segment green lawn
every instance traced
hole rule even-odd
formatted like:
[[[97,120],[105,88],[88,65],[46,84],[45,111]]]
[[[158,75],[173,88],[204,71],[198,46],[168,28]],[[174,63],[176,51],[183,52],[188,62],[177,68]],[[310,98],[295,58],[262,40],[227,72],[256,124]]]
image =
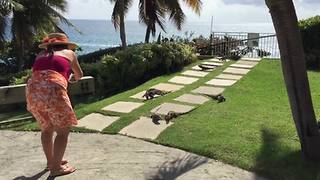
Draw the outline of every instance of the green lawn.
[[[320,166],[315,164],[303,162],[300,150],[300,145],[292,118],[280,65],[280,61],[268,61],[264,60],[244,78],[233,86],[227,89],[224,94],[227,99],[225,103],[218,104],[214,102],[209,102],[187,115],[180,117],[173,126],[170,127],[158,137],[157,142],[159,143],[197,153],[203,155],[252,171],[256,172],[272,179],[291,180],[311,180],[320,179]],[[308,74],[310,81],[315,111],[318,117],[320,112],[320,83],[319,79],[320,75],[318,72],[309,72]]]
[[[176,122],[161,134],[155,142],[165,145],[175,147],[182,149],[222,161],[257,173],[270,179],[293,180],[311,180],[320,179],[320,165],[304,162],[301,155],[299,142],[292,118],[287,95],[284,84],[280,65],[280,61],[263,60],[258,66],[236,84],[226,89],[223,95],[227,98],[226,102],[218,104],[214,101],[210,101],[200,106],[191,113],[179,117]],[[203,84],[217,75],[229,64],[234,62],[229,62],[223,67],[217,69],[209,75],[190,85],[177,92],[171,93],[163,97],[151,101],[147,101],[144,106],[128,114],[123,114],[120,119],[102,132],[113,134],[118,132],[124,127],[136,120],[142,115],[148,115],[151,109],[159,105],[164,102],[173,102],[172,99],[190,91]],[[109,104],[122,100],[139,101],[128,97],[161,82],[165,82],[178,73],[165,76],[159,77],[149,81],[138,87],[101,101],[89,104],[81,104],[76,107],[77,117],[81,117],[92,112],[101,112],[99,109]],[[320,114],[320,72],[308,72],[314,103],[314,108],[318,118]],[[37,129],[34,123],[18,129]]]

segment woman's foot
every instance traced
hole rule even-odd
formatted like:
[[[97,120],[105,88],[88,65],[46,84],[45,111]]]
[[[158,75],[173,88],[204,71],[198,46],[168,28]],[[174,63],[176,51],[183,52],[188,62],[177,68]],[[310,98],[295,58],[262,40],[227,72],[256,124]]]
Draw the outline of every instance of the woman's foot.
[[[50,173],[49,177],[54,177],[61,176],[73,173],[76,169],[74,167],[66,165],[61,165],[59,169],[51,170],[50,169]]]
[[[61,163],[61,165],[65,165],[69,162],[66,160],[62,160]],[[44,169],[49,170],[50,170],[50,165],[48,163],[46,168]]]

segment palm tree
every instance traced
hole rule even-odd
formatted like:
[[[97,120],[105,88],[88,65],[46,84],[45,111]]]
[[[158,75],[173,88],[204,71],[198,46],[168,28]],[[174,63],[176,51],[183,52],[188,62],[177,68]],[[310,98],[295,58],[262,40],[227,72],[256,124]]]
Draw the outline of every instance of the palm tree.
[[[157,0],[140,0],[139,5],[139,21],[144,23],[147,27],[145,39],[146,44],[147,43],[149,42],[150,34],[151,32],[153,36],[155,36],[156,30],[156,25],[157,23],[164,32],[165,30],[164,24],[165,20],[165,9],[163,6],[163,4]]]
[[[129,8],[132,4],[132,0],[110,0],[110,1],[115,3],[112,15],[112,21],[114,25],[115,29],[119,29],[120,31],[120,38],[122,43],[122,47],[125,48],[127,47],[126,40],[125,27],[124,20],[125,16],[127,13]]]
[[[169,14],[169,19],[173,21],[178,30],[181,30],[182,24],[183,24],[185,19],[185,15],[181,7],[179,0],[140,0],[139,7],[139,16],[140,22],[142,22],[147,25],[147,28],[145,42],[148,43],[149,41],[150,34],[151,32],[153,36],[155,36],[156,28],[156,24],[158,24],[159,25],[161,29],[165,31],[164,24],[166,14]],[[192,8],[197,14],[200,14],[201,7],[202,3],[201,0],[183,0],[186,4]]]
[[[302,151],[305,158],[311,160],[320,160],[320,135],[316,120],[311,98],[309,84],[306,70],[305,59],[301,37],[298,26],[297,18],[292,0],[265,0],[266,3],[270,11],[278,39],[281,56],[283,74],[288,94],[294,121],[300,141]]]
[[[14,9],[18,10],[22,10],[23,6],[17,2],[13,0],[2,0],[0,3],[0,47],[2,48],[5,41],[4,34],[5,36],[5,29],[7,25],[7,21],[6,21],[8,17],[12,11]]]
[[[58,26],[58,22],[63,22],[71,26],[73,26],[60,12],[66,12],[66,0],[2,0],[0,8],[0,14],[1,12],[0,21],[0,41],[3,42],[4,40],[4,29],[6,25],[6,20],[9,15],[12,14],[11,32],[12,36],[14,51],[18,61],[18,68],[21,69],[23,62],[22,60],[26,52],[29,50],[33,43],[34,37],[37,35],[42,35],[48,32],[57,31],[62,31]]]

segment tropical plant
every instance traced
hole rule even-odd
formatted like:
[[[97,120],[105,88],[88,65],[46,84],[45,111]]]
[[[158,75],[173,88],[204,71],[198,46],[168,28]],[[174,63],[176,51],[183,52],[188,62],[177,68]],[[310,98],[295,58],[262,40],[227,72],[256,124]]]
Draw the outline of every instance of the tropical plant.
[[[169,19],[173,21],[178,30],[181,30],[182,24],[184,23],[185,19],[185,15],[181,7],[179,0],[140,0],[139,5],[139,18],[140,22],[144,23],[147,27],[145,39],[145,42],[148,44],[151,32],[153,36],[155,36],[156,30],[156,25],[157,23],[164,32],[165,30],[164,24],[167,13],[169,15]],[[201,0],[183,0],[186,4],[192,8],[197,14],[200,14],[201,7],[202,3]]]
[[[320,17],[319,15],[303,20],[299,21],[299,26],[302,38],[304,51],[305,53],[306,58],[307,68],[310,68],[319,70],[320,68],[320,32]]]
[[[11,22],[11,31],[13,44],[15,55],[18,60],[18,68],[21,69],[23,64],[22,60],[26,52],[32,47],[35,35],[43,35],[49,32],[55,31],[62,32],[62,30],[58,27],[58,23],[61,22],[68,24],[66,25],[74,26],[60,13],[66,11],[66,0],[2,0],[0,7],[0,42],[4,42],[4,36],[5,32],[6,22],[11,14],[12,15]]]
[[[308,78],[306,68],[305,57],[301,37],[299,30],[297,18],[292,0],[264,0],[270,10],[271,15],[276,32],[280,50],[283,73],[288,94],[293,118],[299,138],[303,155],[307,159],[320,161],[320,135],[312,103]]]
[[[113,24],[114,24],[115,29],[119,29],[120,31],[120,38],[122,43],[122,47],[125,48],[126,48],[127,44],[126,41],[125,26],[124,21],[126,13],[127,15],[128,10],[132,4],[132,0],[109,0],[113,3],[115,3],[111,19]]]

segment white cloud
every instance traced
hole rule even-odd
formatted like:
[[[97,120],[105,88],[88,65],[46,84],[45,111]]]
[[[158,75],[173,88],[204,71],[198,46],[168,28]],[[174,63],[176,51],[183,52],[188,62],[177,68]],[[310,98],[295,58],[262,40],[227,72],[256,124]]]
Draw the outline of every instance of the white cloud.
[[[263,23],[267,23],[271,22],[269,11],[265,4],[265,0],[203,0],[203,6],[200,17],[194,13],[194,12],[181,1],[183,8],[187,17],[187,21],[210,21],[212,16],[213,16],[216,23]],[[68,0],[69,7],[66,16],[72,19],[101,19],[110,20],[113,8],[113,4],[110,3],[110,0]],[[295,0],[295,4],[297,13],[299,19],[302,19],[319,14],[320,4],[320,0]],[[138,0],[133,0],[133,3],[126,17],[127,20],[138,20]]]

